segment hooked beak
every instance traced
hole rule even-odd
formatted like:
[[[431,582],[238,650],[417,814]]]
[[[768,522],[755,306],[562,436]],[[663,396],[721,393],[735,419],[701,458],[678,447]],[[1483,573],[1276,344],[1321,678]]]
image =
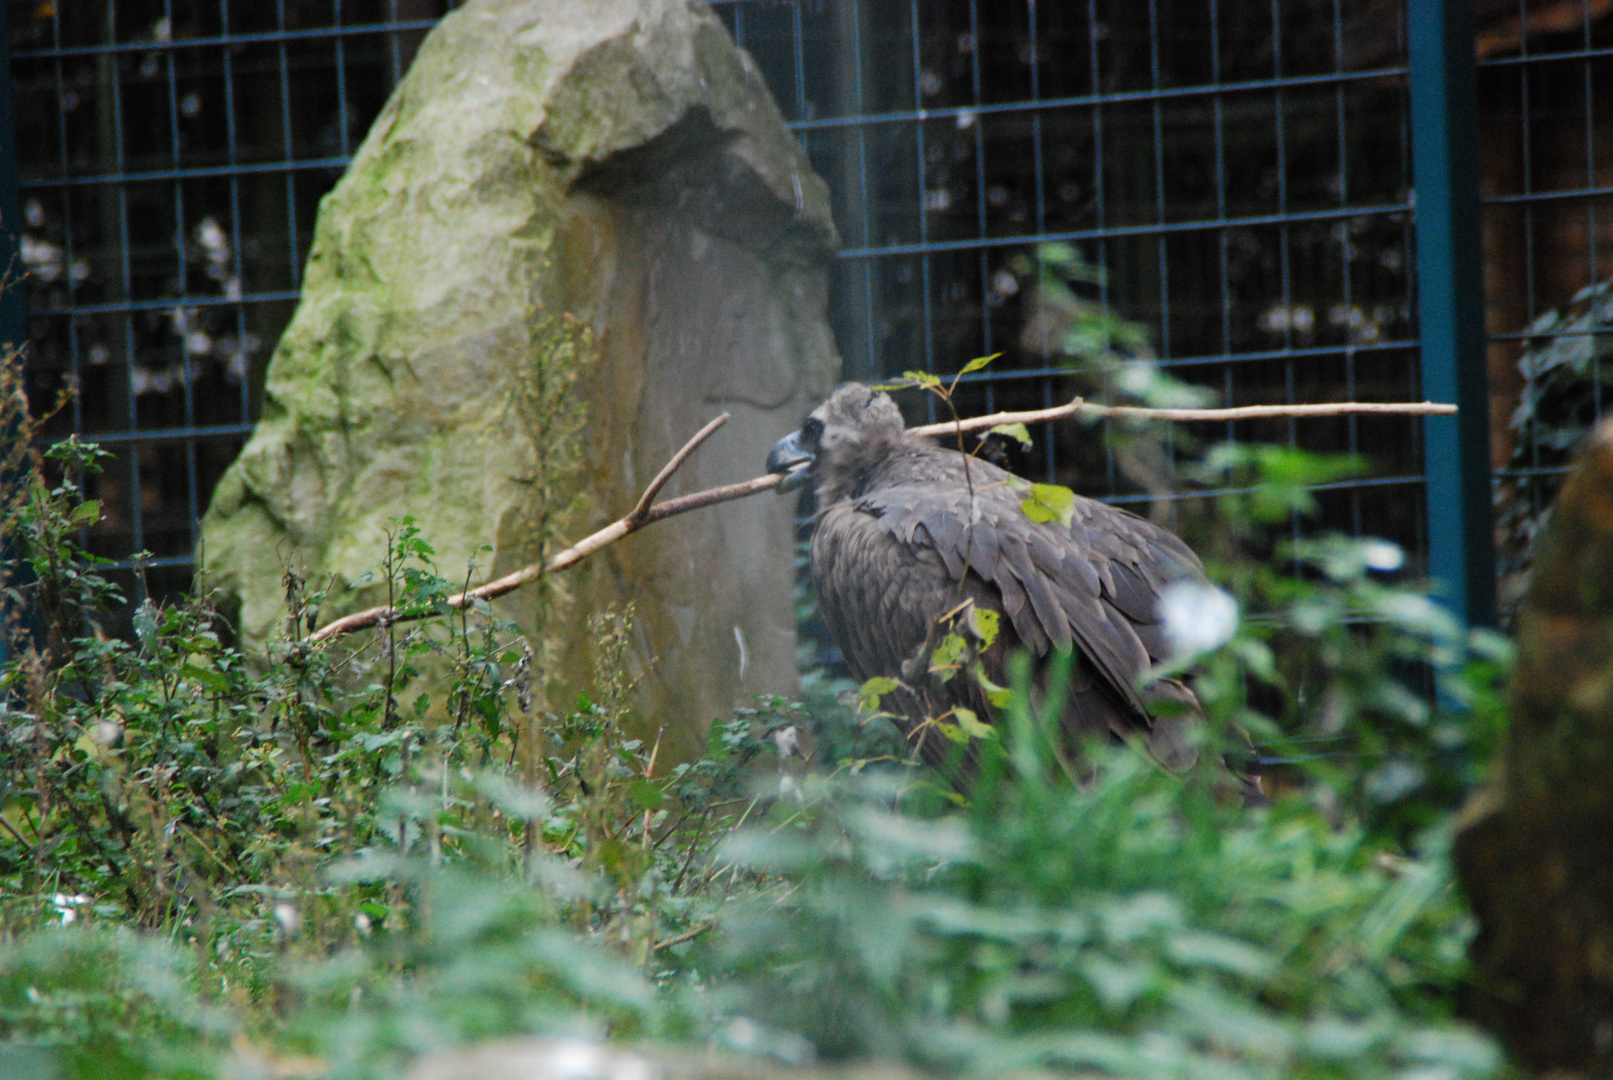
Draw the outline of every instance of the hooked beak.
[[[784,478],[776,490],[781,494],[799,488],[810,478],[815,462],[815,456],[801,447],[801,433],[798,429],[774,444],[768,456],[766,466],[768,472],[784,474]]]

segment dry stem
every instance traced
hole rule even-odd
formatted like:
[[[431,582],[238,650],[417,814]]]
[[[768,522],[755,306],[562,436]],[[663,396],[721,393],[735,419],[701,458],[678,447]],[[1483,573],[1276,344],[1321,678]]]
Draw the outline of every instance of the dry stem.
[[[1266,418],[1315,417],[1356,414],[1453,415],[1458,411],[1455,405],[1432,403],[1362,403],[1356,402],[1290,405],[1261,405],[1225,408],[1155,408],[1124,406],[1107,406],[1089,403],[1078,397],[1065,404],[1047,409],[1016,412],[1004,412],[953,422],[944,422],[908,429],[911,433],[927,437],[935,437],[965,431],[981,430],[1005,424],[1050,422],[1080,413],[1100,417],[1134,417],[1142,419],[1219,422]]]
[[[731,418],[725,411],[707,424],[688,440],[650,483],[631,513],[558,553],[546,563],[535,563],[476,588],[449,597],[446,604],[457,611],[472,606],[479,600],[489,600],[505,595],[545,574],[566,569],[595,552],[648,524],[668,516],[761,491],[777,485],[782,478],[774,475],[737,485],[713,489],[671,500],[656,506],[648,505],[673,474],[699,445]],[[390,606],[383,605],[342,617],[318,629],[307,641],[310,645],[399,618]]]
[[[750,496],[779,486],[784,476],[771,473],[740,483],[707,489],[652,505],[655,496],[693,451],[730,418],[725,412],[704,426],[675,454],[651,482],[629,514],[558,553],[546,563],[536,563],[465,592],[449,597],[446,604],[459,611],[479,601],[498,598],[548,573],[560,572],[646,525],[687,512]],[[1040,410],[1002,413],[908,429],[914,434],[929,437],[985,429],[1004,424],[1048,422],[1081,413],[1099,416],[1121,416],[1182,421],[1224,421],[1278,417],[1307,417],[1355,414],[1447,415],[1456,414],[1457,406],[1432,403],[1339,403],[1304,405],[1266,405],[1213,409],[1160,409],[1089,404],[1079,397],[1061,406]],[[304,644],[314,644],[403,617],[391,608],[380,606],[339,618],[314,632]]]

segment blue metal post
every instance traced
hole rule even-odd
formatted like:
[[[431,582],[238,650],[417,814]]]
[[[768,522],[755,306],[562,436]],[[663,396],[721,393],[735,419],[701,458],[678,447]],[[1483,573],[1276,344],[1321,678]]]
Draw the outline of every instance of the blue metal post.
[[[22,267],[19,255],[19,240],[21,228],[18,179],[19,171],[14,122],[14,91],[11,67],[9,30],[5,6],[0,4],[0,270],[9,269],[6,288],[0,291],[0,342],[20,346],[26,341],[25,306],[20,279]]]
[[[10,59],[10,41],[5,6],[0,4],[0,276],[0,346],[23,346],[25,339],[25,311],[21,281],[22,267],[19,255],[20,216],[18,194],[18,168],[13,111],[13,84]],[[0,485],[10,485],[24,482],[21,476],[0,474]],[[18,438],[17,430],[0,430],[0,443]],[[0,663],[7,659],[8,651],[4,635],[0,633]],[[0,559],[10,554],[7,546],[0,546]],[[7,614],[0,599],[0,619]],[[0,573],[0,586],[8,583]]]
[[[1445,583],[1445,604],[1469,625],[1495,625],[1496,611],[1478,184],[1476,86],[1472,0],[1408,0],[1410,83],[1422,387],[1427,399],[1458,404],[1457,417],[1426,417],[1424,430],[1430,575]]]

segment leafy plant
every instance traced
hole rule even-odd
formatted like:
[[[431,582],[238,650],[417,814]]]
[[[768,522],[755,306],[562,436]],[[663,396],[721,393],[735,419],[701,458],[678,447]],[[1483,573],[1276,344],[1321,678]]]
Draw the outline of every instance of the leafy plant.
[[[1613,402],[1613,284],[1612,279],[1580,290],[1565,307],[1544,313],[1527,328],[1532,336],[1517,366],[1525,381],[1520,400],[1509,421],[1514,438],[1506,476],[1495,489],[1503,607],[1509,609],[1521,601],[1527,583],[1534,547],[1571,457],[1597,420]]]
[[[710,949],[728,973],[717,985],[730,1030],[763,1031],[773,1045],[807,1044],[831,1056],[903,1057],[950,1072],[987,1073],[1042,1068],[1075,1068],[1128,1076],[1375,1076],[1431,1067],[1450,1077],[1490,1075],[1500,1060],[1487,1039],[1449,1023],[1449,991],[1459,976],[1467,931],[1441,848],[1415,860],[1387,856],[1359,826],[1336,827],[1300,801],[1251,814],[1218,797],[1212,787],[1165,776],[1132,753],[1092,748],[1098,767],[1089,786],[1071,785],[1051,750],[1058,720],[1030,705],[1027,671],[1021,667],[1005,741],[983,743],[982,779],[966,808],[954,808],[921,785],[899,788],[878,780],[811,785],[806,808],[736,838],[726,850],[741,865],[785,879],[789,889],[731,906]]]
[[[370,588],[422,622],[394,622],[350,648],[315,647],[305,637],[334,597],[287,572],[284,634],[261,659],[243,656],[204,594],[174,605],[137,604],[132,641],[105,639],[95,625],[116,595],[74,539],[87,511],[70,473],[95,467],[94,450],[70,444],[32,462],[22,496],[6,504],[12,557],[9,600],[46,614],[32,629],[13,621],[0,689],[0,1074],[23,1077],[215,1076],[226,1070],[354,1077],[394,1075],[421,1051],[528,1031],[725,1045],[795,1059],[873,1054],[960,1073],[1069,1068],[1138,1076],[1490,1076],[1500,1067],[1491,1044],[1449,1020],[1470,924],[1450,885],[1444,846],[1452,809],[1483,772],[1498,726],[1504,643],[1461,633],[1416,584],[1396,577],[1400,551],[1380,541],[1324,537],[1280,547],[1280,561],[1214,566],[1225,629],[1183,651],[1209,719],[1207,757],[1248,750],[1247,731],[1279,781],[1273,807],[1247,810],[1217,769],[1168,776],[1125,748],[1090,747],[1076,771],[1052,738],[1059,704],[1035,694],[1023,659],[1008,687],[984,686],[1001,718],[936,717],[978,759],[974,783],[959,789],[911,765],[896,729],[871,714],[893,686],[854,687],[814,673],[797,701],[768,697],[711,724],[703,756],[669,763],[632,713],[633,685],[622,656],[632,609],[597,614],[598,664],[575,702],[546,700],[544,643],[481,607],[449,614],[434,550],[409,519],[397,520]],[[1228,536],[1260,549],[1309,506],[1308,488],[1355,465],[1276,448],[1212,449],[1194,480],[1230,492],[1217,506]],[[960,607],[902,681],[974,677],[996,630],[990,614]],[[1056,517],[1068,493],[1051,485],[1026,499]]]
[[[193,990],[194,960],[161,938],[123,928],[62,928],[49,929],[0,945],[0,1064],[0,1074],[11,1080],[52,1080],[59,1076],[106,1078],[157,1075],[183,1080],[201,1080],[218,1075],[213,1067],[235,1025],[230,1016],[199,1001]]]
[[[532,643],[486,607],[444,618],[453,584],[436,572],[434,550],[407,517],[394,522],[383,564],[373,581],[398,611],[427,621],[387,625],[359,648],[314,647],[305,637],[329,597],[287,570],[284,636],[257,662],[241,654],[204,594],[173,605],[137,604],[132,642],[103,638],[94,621],[117,597],[73,538],[91,516],[71,479],[48,485],[41,467],[94,468],[96,451],[69,442],[37,461],[7,531],[35,575],[10,597],[47,615],[42,639],[13,623],[13,654],[0,670],[0,931],[19,943],[0,958],[0,977],[20,980],[0,1021],[0,1047],[43,1075],[203,1075],[233,1030],[282,1050],[316,1050],[334,1072],[367,1076],[423,1047],[494,1033],[580,1026],[594,1032],[655,1030],[663,1011],[650,980],[672,971],[667,950],[702,934],[731,879],[718,879],[708,853],[750,797],[742,777],[776,752],[766,724],[790,708],[781,701],[713,725],[709,752],[695,763],[663,763],[624,726],[632,689],[621,658],[632,611],[597,620],[601,659],[592,688],[569,710],[544,709]],[[427,663],[450,672],[439,712],[419,679]],[[541,784],[524,784],[518,759],[541,773]],[[161,995],[141,980],[165,972]]]
[[[1451,815],[1484,774],[1502,725],[1500,686],[1510,650],[1498,634],[1465,632],[1415,584],[1394,576],[1404,563],[1398,547],[1381,540],[1323,536],[1282,546],[1274,562],[1215,567],[1236,602],[1225,628],[1152,677],[1191,673],[1208,722],[1202,730],[1209,760],[1258,769],[1276,797],[1268,808],[1247,808],[1215,767],[1169,776],[1133,750],[1087,745],[1078,772],[1061,752],[1060,700],[1033,694],[1029,658],[1020,656],[994,728],[975,736],[976,780],[961,794],[933,778],[880,772],[808,784],[803,807],[778,805],[772,819],[740,831],[727,857],[778,884],[736,900],[708,943],[721,1019],[740,1045],[809,1048],[833,1057],[899,1057],[951,1073],[1086,1068],[1107,1075],[1260,1077],[1260,1076],[1491,1076],[1504,1067],[1490,1039],[1451,1020],[1472,926],[1451,879],[1448,845]],[[1283,448],[1213,448],[1197,478],[1224,491],[1218,507],[1236,536],[1266,544],[1265,530],[1314,509],[1308,489],[1360,467]],[[904,671],[904,683],[967,655],[967,635],[955,629],[927,655],[926,673]],[[1204,604],[1233,604],[1230,593],[1202,585],[1188,627],[1211,616]],[[876,710],[897,680],[872,680],[861,689],[867,710]]]

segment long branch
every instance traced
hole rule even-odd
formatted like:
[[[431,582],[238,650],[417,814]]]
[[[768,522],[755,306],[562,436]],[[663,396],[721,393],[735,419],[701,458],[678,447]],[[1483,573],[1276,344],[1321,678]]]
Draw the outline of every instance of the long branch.
[[[1101,405],[1087,402],[1078,397],[1063,405],[1039,410],[999,413],[952,422],[943,422],[908,429],[911,433],[927,437],[936,437],[963,431],[981,430],[1005,424],[1050,422],[1080,413],[1103,417],[1130,417],[1178,421],[1232,421],[1265,418],[1319,417],[1358,414],[1429,415],[1453,415],[1458,411],[1455,405],[1428,402],[1408,403],[1351,402],[1295,405],[1260,405],[1224,408],[1156,408]]]
[[[647,486],[628,518],[642,522],[656,496],[664,485],[700,444],[730,419],[730,413],[724,412],[703,427],[681,447]]]
[[[653,479],[630,513],[560,552],[545,563],[535,563],[473,589],[447,598],[446,605],[455,611],[508,594],[546,574],[562,571],[646,525],[694,510],[754,495],[777,487],[783,480],[782,474],[766,474],[743,482],[704,490],[650,505],[657,493],[696,449],[730,417],[725,412],[697,432]],[[1354,414],[1455,415],[1457,406],[1433,403],[1337,403],[1310,405],[1267,405],[1212,409],[1158,409],[1090,404],[1077,397],[1063,406],[1040,410],[1001,413],[907,429],[913,434],[929,437],[990,428],[1001,424],[1049,422],[1082,412],[1102,416],[1127,416],[1184,421],[1220,421],[1278,417],[1309,417]],[[384,605],[345,616],[319,628],[306,642],[314,644],[388,621],[418,618],[424,615],[404,615]]]
[[[633,510],[629,514],[558,553],[546,563],[535,563],[476,588],[449,597],[445,604],[455,610],[462,610],[480,600],[489,600],[505,595],[545,574],[566,569],[600,549],[653,522],[668,516],[761,491],[777,485],[782,477],[773,475],[726,488],[711,489],[652,506],[648,505],[673,474],[706,439],[731,418],[725,411],[703,427],[683,445],[649,484]],[[402,616],[390,606],[382,605],[342,617],[320,628],[309,637],[308,643],[313,644],[388,621],[401,621]],[[761,479],[771,480],[766,484],[758,484]]]

